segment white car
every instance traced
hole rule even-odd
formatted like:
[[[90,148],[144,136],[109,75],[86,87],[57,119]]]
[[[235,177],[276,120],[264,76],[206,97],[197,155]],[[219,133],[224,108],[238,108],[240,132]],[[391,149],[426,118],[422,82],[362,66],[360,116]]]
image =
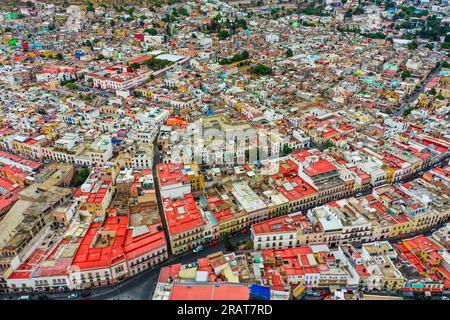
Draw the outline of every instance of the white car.
[[[78,296],[78,294],[74,293],[72,293],[68,295],[68,299],[76,299]]]

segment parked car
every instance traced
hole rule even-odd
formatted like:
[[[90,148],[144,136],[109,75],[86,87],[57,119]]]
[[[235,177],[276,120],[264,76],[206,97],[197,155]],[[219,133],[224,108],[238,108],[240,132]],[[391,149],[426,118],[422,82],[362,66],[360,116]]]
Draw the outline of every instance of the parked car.
[[[87,297],[91,295],[91,292],[89,291],[83,291],[81,295],[83,297]]]
[[[17,299],[20,300],[31,300],[31,297],[28,295],[24,295],[22,296],[21,296]]]
[[[39,295],[38,298],[38,300],[50,300],[48,296],[46,295]]]
[[[243,230],[242,228],[242,232],[241,230],[242,234],[244,234],[248,232],[250,231],[246,228],[244,228]]]
[[[210,245],[213,246],[217,244],[218,242],[214,240],[212,240],[211,242],[210,240]]]
[[[192,252],[196,253],[200,252],[204,250],[204,247],[201,245],[198,246],[192,250],[194,251]]]
[[[446,301],[450,300],[450,298],[446,296],[442,296],[441,299],[442,300],[446,300]]]
[[[78,294],[76,293],[72,293],[68,295],[68,299],[74,299],[78,298]]]

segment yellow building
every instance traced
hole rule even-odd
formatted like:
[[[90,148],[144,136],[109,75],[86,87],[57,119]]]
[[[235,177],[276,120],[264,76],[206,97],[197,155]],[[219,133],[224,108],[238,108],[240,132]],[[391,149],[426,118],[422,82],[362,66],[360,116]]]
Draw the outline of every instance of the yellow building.
[[[41,142],[31,138],[27,138],[23,139],[22,137],[16,137],[13,142],[13,147],[16,152],[21,155],[37,160],[43,159],[44,156],[41,144]]]
[[[186,167],[188,167],[187,174],[189,178],[191,185],[192,189],[195,191],[202,190],[204,187],[204,176],[200,173],[198,164],[194,163],[193,163]]]
[[[436,88],[435,86],[437,95],[441,95],[445,97],[446,98],[450,98],[450,77],[443,77],[439,79]]]
[[[234,213],[230,213],[232,212],[227,213],[226,211],[218,212],[215,215],[217,221],[219,225],[220,235],[222,237],[226,235],[245,228],[247,224],[248,220],[248,213],[244,210]]]
[[[239,102],[235,104],[234,107],[239,113],[242,113],[243,103]]]
[[[136,91],[141,93],[142,96],[147,98],[150,99],[151,99],[152,95],[152,90],[148,89],[137,89]]]
[[[52,50],[49,50],[45,51],[40,51],[40,56],[47,58],[54,58],[55,56],[54,52]]]
[[[392,182],[395,175],[396,170],[393,168],[389,166],[384,167],[386,168],[382,168],[385,169],[387,171],[385,180],[386,180],[387,183],[391,183]]]
[[[53,122],[45,124],[42,128],[42,132],[46,134],[49,138],[53,139],[57,137],[58,133],[56,129],[59,127],[60,123],[58,122]]]
[[[396,224],[392,224],[390,227],[389,237],[396,237],[410,233],[414,232],[416,226],[416,222],[413,220],[409,220],[407,221]]]

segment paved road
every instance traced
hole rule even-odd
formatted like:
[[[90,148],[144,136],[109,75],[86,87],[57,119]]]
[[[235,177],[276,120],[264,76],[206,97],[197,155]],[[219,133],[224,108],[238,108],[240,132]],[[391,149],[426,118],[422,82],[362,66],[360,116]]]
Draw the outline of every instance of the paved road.
[[[92,295],[89,299],[116,300],[114,299],[129,300],[146,300],[151,299],[156,285],[161,267],[178,263],[184,264],[192,262],[199,258],[218,251],[225,250],[223,238],[214,246],[205,248],[205,250],[199,253],[194,253],[189,251],[182,255],[176,256],[169,255],[169,259],[163,263],[145,271],[120,283],[115,286],[104,288],[91,288]],[[163,212],[162,207],[161,198],[159,193],[158,182],[156,178],[156,165],[161,162],[161,156],[157,145],[155,142],[154,157],[154,179],[157,192],[158,206],[161,213]],[[230,239],[234,245],[242,241],[249,240],[251,237],[250,231],[244,234],[239,233]],[[58,294],[46,294],[53,299],[62,300],[67,299],[67,293],[62,293]],[[399,182],[406,182],[418,178],[419,175],[430,168],[426,168],[420,172]],[[163,213],[161,215],[164,231],[166,235],[166,239],[168,239],[167,226]],[[0,295],[0,300],[9,299],[7,298],[19,295]],[[373,188],[369,188],[357,196],[369,194]],[[423,234],[429,235],[432,231],[424,231]],[[34,294],[34,299],[37,299],[38,294]],[[400,239],[390,239],[394,242]],[[447,157],[442,163],[449,160]],[[436,166],[441,164],[439,162]]]
[[[92,295],[92,299],[114,300],[118,299],[123,300],[147,300],[152,299],[153,293],[157,283],[160,270],[162,267],[178,263],[185,264],[193,262],[197,259],[219,251],[226,251],[224,245],[224,241],[220,240],[215,246],[207,247],[201,252],[196,254],[189,252],[183,255],[172,257],[163,263],[132,278],[121,283],[108,292],[104,292]],[[240,234],[230,239],[233,244],[236,244],[242,241],[249,240],[251,236],[250,232],[244,234]]]
[[[161,267],[179,263],[184,264],[194,262],[199,258],[205,257],[210,254],[220,251],[225,251],[224,240],[219,240],[216,245],[207,247],[202,251],[198,253],[194,253],[190,251],[182,255],[169,257],[165,262],[144,271],[133,277],[129,278],[114,286],[103,288],[92,288],[90,299],[97,300],[147,300],[152,299],[153,293],[156,286]],[[252,234],[248,232],[244,234],[240,233],[229,240],[235,245],[243,241],[250,240]],[[51,294],[45,293],[49,298],[57,300],[66,300],[69,293],[65,293]],[[0,300],[6,300],[12,297],[16,298],[22,295],[28,294],[9,294],[0,296]],[[40,295],[36,293],[31,298],[36,299]]]
[[[162,156],[159,149],[157,141],[156,137],[153,143],[154,156],[153,161],[153,171],[154,185],[156,193],[157,203],[165,236],[168,242],[167,245],[170,246],[169,240],[169,235],[168,231],[167,222],[163,213],[163,208],[160,191],[158,178],[157,175],[157,165],[161,163],[162,161]],[[169,257],[171,256],[171,252],[169,249]]]
[[[169,256],[169,259],[163,263],[145,271],[120,283],[115,286],[104,288],[95,288],[91,289],[92,295],[89,299],[116,300],[114,299],[129,300],[146,300],[151,299],[156,285],[161,267],[178,263],[184,264],[193,262],[199,258],[218,251],[225,250],[223,240],[219,240],[216,246],[206,247],[204,251],[196,254],[190,251],[180,256]],[[250,232],[244,234],[240,233],[230,239],[234,245],[242,241],[249,240],[251,236]],[[46,294],[53,299],[63,300],[67,298],[67,293],[61,294]],[[428,236],[437,228],[444,224],[445,222],[428,230],[420,232],[422,234]],[[414,175],[400,182],[406,182],[417,178],[423,172],[419,172]],[[160,154],[155,145],[155,158],[157,164],[160,160]],[[362,192],[361,196],[371,193],[372,188]],[[10,296],[20,296],[18,295],[1,295],[0,299],[6,299]],[[167,231],[163,214],[162,219],[165,232]],[[398,242],[400,238],[388,240],[393,243]],[[419,234],[419,233],[407,235],[408,238]],[[160,201],[158,204],[161,210],[162,210]],[[37,293],[34,297],[37,298]],[[158,193],[158,199],[160,198]],[[443,162],[447,160],[446,158]]]
[[[100,287],[92,298],[97,299],[151,299],[158,278],[160,267],[182,262],[182,264],[193,262],[200,257],[203,257],[207,255],[224,249],[224,245],[223,240],[220,240],[218,244],[212,247],[207,247],[203,252],[196,254],[188,252],[181,256],[170,256],[168,260],[162,264],[144,272],[130,279],[126,280],[118,285],[104,292]],[[250,232],[243,234],[239,234],[231,238],[233,244],[250,239]],[[402,181],[406,182],[418,177],[421,172],[420,172],[415,175]],[[432,231],[438,227],[431,228],[433,229],[421,232],[426,235],[431,235]],[[361,193],[361,195],[366,195],[372,192],[372,188],[371,188]],[[159,152],[155,150],[155,160],[159,156]],[[393,243],[401,239],[392,239]],[[163,223],[165,223],[163,215],[162,216]],[[414,236],[417,234],[411,234],[410,236]],[[158,194],[158,199],[160,198]]]

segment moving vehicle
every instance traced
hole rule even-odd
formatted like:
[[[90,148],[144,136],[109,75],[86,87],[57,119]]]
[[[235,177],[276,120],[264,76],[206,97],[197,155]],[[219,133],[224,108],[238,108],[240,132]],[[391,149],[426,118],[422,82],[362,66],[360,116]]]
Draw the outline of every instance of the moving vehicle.
[[[193,252],[196,253],[200,252],[204,250],[204,247],[201,245],[197,246],[196,248],[194,248]]]

